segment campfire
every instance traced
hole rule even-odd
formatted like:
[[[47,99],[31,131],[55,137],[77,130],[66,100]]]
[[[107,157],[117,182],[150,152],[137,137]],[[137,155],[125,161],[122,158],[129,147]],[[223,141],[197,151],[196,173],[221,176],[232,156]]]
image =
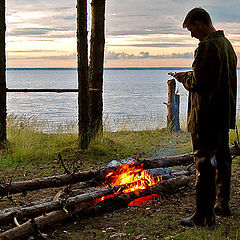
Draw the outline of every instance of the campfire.
[[[75,217],[82,218],[91,217],[99,215],[125,207],[142,205],[147,201],[164,195],[164,193],[170,194],[182,188],[187,186],[191,179],[189,176],[195,174],[189,166],[176,172],[177,168],[169,169],[172,167],[188,165],[193,162],[193,153],[174,156],[152,159],[146,159],[138,160],[132,163],[115,166],[86,171],[77,171],[72,173],[66,172],[66,174],[33,179],[25,181],[5,183],[7,182],[0,182],[0,197],[10,197],[18,193],[28,193],[32,191],[39,191],[40,189],[64,187],[55,196],[51,196],[18,206],[0,211],[0,227],[4,226],[9,229],[4,232],[0,233],[0,239],[19,239],[26,238],[35,234],[39,235],[43,231],[50,228],[59,223],[71,220]],[[231,149],[231,155],[240,155],[239,148],[234,146]],[[98,185],[93,187],[93,183],[98,183]]]
[[[123,164],[116,169],[111,171],[107,173],[106,178],[105,176],[106,179],[103,184],[105,187],[109,187],[120,186],[116,193],[105,196],[102,197],[93,201],[93,205],[110,198],[122,193],[129,193],[137,191],[142,190],[142,191],[162,181],[162,176],[154,176],[146,171],[143,167],[143,164],[137,165],[134,162],[130,164]],[[142,204],[145,200],[146,199],[147,200],[151,199],[151,196],[145,196],[147,197],[142,197],[140,201],[133,201],[128,204],[130,206],[134,206]],[[153,194],[155,198],[159,195]]]

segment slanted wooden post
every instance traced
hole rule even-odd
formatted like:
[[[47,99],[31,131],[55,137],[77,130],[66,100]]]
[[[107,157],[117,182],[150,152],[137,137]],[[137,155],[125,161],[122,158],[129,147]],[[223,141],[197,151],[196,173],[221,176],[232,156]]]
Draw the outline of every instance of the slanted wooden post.
[[[5,0],[1,0],[0,3],[0,145],[6,141],[6,92],[6,63],[5,44],[5,32],[6,28],[5,11]]]
[[[77,42],[78,64],[78,116],[79,138],[79,149],[86,149],[89,144],[89,96],[88,73],[88,55],[87,32],[87,0],[77,0]]]
[[[168,111],[167,122],[167,128],[168,128],[173,131],[180,131],[179,115],[179,111],[180,95],[176,94],[175,92],[176,88],[176,84],[175,79],[170,79],[172,80],[168,80],[167,85],[168,83],[168,102],[167,107]]]
[[[105,17],[105,0],[92,0],[91,4],[92,14],[91,40],[90,54],[89,77],[89,86],[96,90],[90,92],[90,116],[91,120],[90,124],[93,135],[98,131],[102,131],[103,104],[103,71],[104,57],[105,35],[104,25]]]

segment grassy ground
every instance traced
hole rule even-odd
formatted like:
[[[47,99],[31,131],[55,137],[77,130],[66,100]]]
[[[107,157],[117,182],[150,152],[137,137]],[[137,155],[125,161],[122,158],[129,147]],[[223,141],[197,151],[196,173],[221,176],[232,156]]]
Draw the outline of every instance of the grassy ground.
[[[132,132],[134,131],[123,131],[114,133],[106,132],[94,140],[88,150],[83,152],[77,150],[77,135],[73,133],[66,133],[65,128],[60,128],[58,132],[54,134],[46,134],[39,132],[39,122],[34,119],[21,119],[17,117],[12,117],[8,119],[8,143],[5,149],[1,150],[0,161],[0,176],[2,180],[7,182],[34,178],[37,177],[63,173],[64,171],[58,160],[57,154],[60,153],[65,161],[66,165],[71,171],[76,168],[81,170],[94,169],[98,167],[105,166],[110,161],[114,159],[118,160],[129,157],[138,155],[140,157],[156,157],[186,153],[191,151],[191,143],[189,134],[185,132],[173,133],[163,130]],[[194,177],[190,186],[174,194],[164,194],[142,206],[125,208],[100,216],[92,218],[77,220],[71,223],[58,226],[57,230],[53,231],[48,234],[48,239],[142,239],[215,239],[235,239],[240,239],[240,213],[239,209],[240,195],[240,157],[234,159],[233,166],[232,193],[231,205],[233,212],[233,216],[226,218],[217,218],[217,227],[213,230],[202,228],[187,228],[179,226],[179,220],[184,217],[190,215],[194,210]],[[23,201],[31,202],[30,201],[54,194],[57,190],[53,189],[49,189],[27,194],[27,196],[23,196],[19,195],[13,196],[13,203],[6,198],[0,199],[0,208],[3,209],[14,205],[18,205]],[[231,132],[231,143],[235,140],[236,136],[234,132]],[[0,227],[3,231],[5,227]]]

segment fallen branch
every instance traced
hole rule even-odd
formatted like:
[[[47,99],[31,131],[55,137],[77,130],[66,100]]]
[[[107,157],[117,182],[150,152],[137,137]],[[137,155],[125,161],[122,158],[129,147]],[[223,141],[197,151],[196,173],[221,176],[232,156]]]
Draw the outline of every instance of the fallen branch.
[[[82,199],[80,204],[74,204],[71,209],[67,212],[63,210],[57,210],[43,216],[38,217],[30,220],[23,224],[0,234],[0,239],[4,240],[7,239],[20,239],[25,238],[37,232],[45,230],[51,228],[56,224],[64,221],[65,222],[75,216],[82,218],[93,215],[106,212],[113,209],[124,207],[126,207],[128,203],[139,197],[145,196],[150,194],[164,192],[171,192],[176,190],[188,184],[191,178],[184,176],[176,178],[167,180],[157,184],[147,189],[131,193],[125,194],[127,193],[117,195],[111,199],[104,200],[104,201],[94,206],[89,208],[89,204],[88,198]],[[112,192],[109,189],[105,189],[104,195],[107,191]],[[98,197],[102,195],[98,195]],[[111,204],[108,203],[111,202]]]
[[[19,209],[3,213],[0,214],[0,224],[7,224],[13,221],[15,216],[18,220],[20,220],[24,218],[31,218],[47,213],[51,212],[56,210],[65,209],[65,210],[70,208],[74,205],[79,204],[83,202],[88,203],[92,200],[107,195],[115,193],[118,189],[123,188],[123,186],[118,186],[120,187],[106,188],[102,188],[94,192],[87,193],[79,195],[73,197],[69,197],[65,199],[62,199],[60,195],[57,198],[52,200],[54,201],[46,202],[28,207],[19,208]]]
[[[30,191],[47,188],[56,187],[61,187],[70,184],[74,184],[76,183],[89,181],[94,179],[98,183],[105,179],[105,175],[111,170],[115,169],[117,168],[102,168],[97,170],[83,171],[79,171],[74,173],[35,179],[30,180],[26,181],[6,183],[0,185],[0,196],[6,196],[10,194],[20,193]],[[193,156],[192,152],[187,154],[167,157],[163,157],[159,158],[146,160],[147,159],[136,161],[135,165],[142,165],[144,169],[159,168],[169,167],[174,166],[187,165],[193,162]],[[234,145],[230,147],[230,151],[232,155],[240,155],[240,146],[237,147]]]

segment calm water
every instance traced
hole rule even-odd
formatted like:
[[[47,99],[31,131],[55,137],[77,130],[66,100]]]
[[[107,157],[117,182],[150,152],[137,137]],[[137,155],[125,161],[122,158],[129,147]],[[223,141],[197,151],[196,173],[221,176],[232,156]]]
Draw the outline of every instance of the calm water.
[[[132,129],[136,130],[149,128],[164,127],[166,123],[167,110],[166,105],[162,103],[167,101],[167,80],[170,79],[167,73],[174,70],[151,70],[147,69],[143,70],[104,70],[104,118],[106,122],[106,130],[116,131],[122,129]],[[63,124],[67,122],[77,122],[77,93],[8,93],[7,100],[7,108],[8,114],[25,115],[28,117],[36,116],[37,119],[46,121],[55,125]],[[7,88],[77,88],[77,70],[47,70],[7,70]],[[186,120],[187,102],[187,91],[183,88],[181,84],[177,84],[178,91],[181,96],[180,103],[180,114],[181,124],[185,125]],[[238,108],[240,103],[238,100]]]

